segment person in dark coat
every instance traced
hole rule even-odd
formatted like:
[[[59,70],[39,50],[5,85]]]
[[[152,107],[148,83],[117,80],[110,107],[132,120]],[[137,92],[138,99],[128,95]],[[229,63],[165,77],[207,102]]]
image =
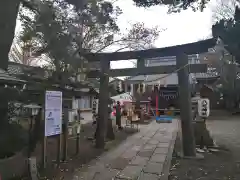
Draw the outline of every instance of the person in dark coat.
[[[121,125],[121,108],[120,103],[121,102],[117,101],[116,110],[116,125],[117,125],[119,130],[123,129]]]

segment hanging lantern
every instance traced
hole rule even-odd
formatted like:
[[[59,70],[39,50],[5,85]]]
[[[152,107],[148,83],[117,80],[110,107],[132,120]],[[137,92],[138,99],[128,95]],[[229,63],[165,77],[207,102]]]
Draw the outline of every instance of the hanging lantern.
[[[139,84],[139,93],[143,93],[144,92],[143,88],[143,84]]]
[[[143,86],[143,93],[147,92],[146,91],[146,84],[142,84]]]

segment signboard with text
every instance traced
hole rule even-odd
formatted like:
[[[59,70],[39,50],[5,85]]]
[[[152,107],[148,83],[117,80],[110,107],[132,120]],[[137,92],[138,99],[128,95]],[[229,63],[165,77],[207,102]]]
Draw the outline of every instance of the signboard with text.
[[[62,133],[62,92],[58,91],[46,91],[45,98],[45,136],[49,136],[58,135]]]
[[[198,113],[200,117],[207,118],[209,116],[210,112],[210,103],[209,99],[205,98],[201,98],[203,99],[198,100]]]

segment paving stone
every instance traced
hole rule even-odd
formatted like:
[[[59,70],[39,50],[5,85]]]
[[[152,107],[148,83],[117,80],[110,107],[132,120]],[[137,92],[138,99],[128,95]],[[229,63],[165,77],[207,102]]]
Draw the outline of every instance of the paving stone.
[[[150,158],[145,157],[137,156],[129,163],[132,165],[145,166],[147,163],[149,159]]]
[[[163,164],[161,163],[157,163],[149,162],[143,170],[146,174],[147,173],[161,175],[163,167]]]
[[[115,178],[119,172],[118,170],[109,169],[105,171],[100,173],[95,174],[94,178],[91,180],[111,180]]]
[[[141,150],[138,154],[138,156],[145,157],[146,157],[150,158],[152,155],[154,151],[155,150]]]
[[[134,138],[140,139],[140,137],[141,139],[143,135],[139,133],[135,135],[134,134]]]
[[[143,140],[147,140],[145,141],[151,140],[151,138],[144,136],[140,139]]]
[[[123,158],[131,159],[137,155],[138,151],[133,150],[129,149],[131,150],[125,150],[127,151],[120,156]]]
[[[136,146],[136,145],[132,147],[131,150],[139,152],[137,151],[140,151],[141,147],[142,146]]]
[[[164,134],[163,137],[165,138],[172,139],[173,133],[172,132],[170,133]]]
[[[143,137],[147,137],[151,138],[155,135],[156,131],[153,131],[153,133],[148,133]]]
[[[159,129],[156,134],[165,134],[166,132],[166,130],[160,129]]]
[[[149,144],[147,143],[143,148],[143,150],[154,150],[157,146],[158,145]]]
[[[120,145],[120,147],[125,149],[129,147],[133,144],[134,141],[133,141],[129,139],[127,140],[129,141],[126,141]]]
[[[139,178],[138,180],[159,180],[160,176],[159,178],[159,175],[156,174],[142,173]]]
[[[152,139],[154,140],[158,140],[158,141],[165,136],[157,134],[153,136]]]
[[[169,149],[167,148],[156,148],[154,152],[154,154],[167,154]]]
[[[166,155],[164,154],[154,154],[150,159],[151,162],[164,163],[165,159],[166,159]]]
[[[165,129],[159,129],[157,133],[155,134],[166,134],[167,132],[167,130]]]
[[[151,141],[151,138],[147,138],[145,137],[141,139],[140,139],[143,144],[146,144],[150,139]]]
[[[150,140],[150,142],[149,140],[147,144],[157,145],[159,142],[158,140]]]
[[[100,161],[104,163],[109,163],[117,157],[118,157],[126,151],[126,147],[125,149],[119,148],[112,151],[110,151],[105,155],[100,157],[99,160]]]
[[[130,160],[131,159],[128,159],[119,157],[117,158],[111,162],[108,166],[109,167],[113,169],[117,169],[122,170],[129,164]]]
[[[163,142],[165,143],[161,142],[157,145],[157,147],[164,148],[168,148],[170,146],[170,142]]]
[[[162,143],[169,143],[172,139],[163,138],[163,136],[160,140],[159,138],[159,142]]]
[[[128,166],[121,172],[119,174],[117,177],[117,178],[122,179],[133,180],[137,179],[140,175],[141,170],[142,172],[142,166],[134,166],[130,165]]]
[[[89,167],[85,170],[87,171],[81,172],[77,172],[76,175],[73,176],[78,177],[78,179],[85,180],[91,180],[97,175],[95,174],[100,174],[100,173],[105,171],[108,169],[106,168],[102,165],[98,165],[90,167]]]
[[[145,141],[141,139],[138,140],[133,143],[135,144],[133,145],[140,146],[144,145],[147,141],[145,139]]]
[[[92,180],[94,177],[96,173],[97,172],[91,172],[93,173],[87,172],[81,172],[81,174],[80,172],[78,176],[78,174],[74,175],[74,178],[73,180],[77,179],[75,180]]]

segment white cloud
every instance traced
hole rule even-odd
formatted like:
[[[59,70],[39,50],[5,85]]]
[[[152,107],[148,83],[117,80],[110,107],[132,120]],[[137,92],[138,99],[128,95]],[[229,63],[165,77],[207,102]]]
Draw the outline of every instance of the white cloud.
[[[158,26],[161,28],[167,28],[167,30],[161,33],[158,39],[155,43],[156,47],[163,47],[193,42],[204,39],[211,36],[212,16],[212,12],[209,6],[202,12],[198,11],[194,13],[191,9],[180,12],[182,13],[172,14],[167,14],[167,6],[155,6],[147,9],[143,8],[139,8],[134,5],[132,0],[117,1],[116,5],[120,6],[124,13],[120,17],[118,22],[122,31],[129,27],[129,23],[144,22],[146,26],[150,27],[154,26]],[[112,68],[120,68],[129,67],[129,63],[117,62],[111,62]]]

